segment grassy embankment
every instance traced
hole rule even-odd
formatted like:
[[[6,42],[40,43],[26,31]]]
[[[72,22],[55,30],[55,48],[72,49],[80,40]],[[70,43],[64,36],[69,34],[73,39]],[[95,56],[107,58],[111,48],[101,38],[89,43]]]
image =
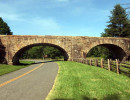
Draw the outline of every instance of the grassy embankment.
[[[32,61],[20,61],[21,65],[12,65],[0,64],[0,75],[3,75],[9,73],[13,71],[20,70],[18,69],[24,68],[32,64],[33,63],[35,62]]]
[[[122,75],[119,75],[113,72],[100,68],[83,64],[75,62],[68,62],[61,61],[57,62],[59,66],[59,71],[56,79],[53,88],[49,94],[47,98],[47,100],[128,100],[130,97],[130,78],[126,76]]]
[[[128,75],[129,77],[130,71],[129,67],[130,69],[130,61],[126,61],[124,62],[120,62],[119,66],[120,72],[120,74]],[[90,59],[94,61],[94,66],[95,64],[95,60],[99,60],[98,61],[99,66],[100,64],[101,59],[104,59],[100,57],[88,57],[85,59],[89,60],[90,60]],[[113,60],[111,63],[112,71],[115,72],[117,71],[116,66],[116,60]],[[104,65],[106,66],[104,66],[107,70],[108,66],[108,61],[106,60],[104,60]],[[123,71],[125,72],[122,72]]]

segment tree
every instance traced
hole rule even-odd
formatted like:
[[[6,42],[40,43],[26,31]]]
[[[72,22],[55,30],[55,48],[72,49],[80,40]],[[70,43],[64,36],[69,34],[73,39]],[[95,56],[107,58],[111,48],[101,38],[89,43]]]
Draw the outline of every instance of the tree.
[[[44,54],[49,56],[48,57],[48,58],[52,58],[53,59],[58,58],[62,58],[63,57],[63,53],[58,49],[54,47],[46,46],[45,46],[43,50]]]
[[[57,58],[63,58],[63,53],[58,49],[54,47],[48,46],[35,46],[37,47],[33,47],[23,52],[20,58],[23,59],[42,59],[43,57],[43,56],[47,55],[49,59],[50,58],[54,59]]]
[[[108,23],[110,24],[107,26],[108,27],[104,29],[105,33],[101,33],[101,37],[130,37],[130,20],[128,19],[128,15],[126,13],[125,9],[118,4],[117,4],[111,12],[112,16],[109,16],[110,21]],[[99,56],[105,58],[105,59],[112,58],[114,59],[114,57],[112,53],[113,52],[110,52],[107,48],[99,46],[98,46],[94,48],[88,53],[88,56],[92,56],[97,57]]]
[[[113,52],[109,51],[110,50],[105,47],[101,46],[97,46],[93,48],[92,48],[87,55],[87,57],[101,57],[105,59],[112,58],[113,60],[114,56],[113,58],[112,53]]]
[[[39,59],[43,58],[43,46],[35,46],[37,47],[33,47],[27,50],[23,53],[22,52],[21,58],[24,59],[31,59],[29,58],[35,59]]]
[[[13,34],[10,29],[6,22],[5,23],[1,17],[0,18],[0,35],[12,35]]]
[[[128,14],[127,16],[125,9],[118,4],[117,5],[116,4],[114,8],[111,12],[112,16],[109,16],[110,21],[107,23],[111,23],[108,25],[107,26],[106,30],[105,28],[105,33],[101,33],[101,36],[104,37],[130,37],[130,23],[128,18]]]

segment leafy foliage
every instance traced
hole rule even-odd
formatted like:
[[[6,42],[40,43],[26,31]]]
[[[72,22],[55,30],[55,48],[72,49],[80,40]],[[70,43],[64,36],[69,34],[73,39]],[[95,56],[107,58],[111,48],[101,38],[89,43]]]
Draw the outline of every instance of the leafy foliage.
[[[93,48],[92,48],[87,55],[87,57],[101,57],[105,59],[112,58],[114,58],[112,56],[112,52],[111,52],[106,48],[102,46],[97,46]]]
[[[50,58],[54,59],[60,57],[58,58],[62,58],[63,57],[62,52],[58,49],[53,47],[47,46],[43,49],[44,55],[48,55],[48,58]]]
[[[47,58],[52,58],[53,59],[58,58],[62,58],[63,57],[62,52],[58,49],[53,47],[47,46],[35,46],[37,47],[33,47],[23,53],[21,56],[22,59],[42,59],[43,57],[43,56],[47,55]]]
[[[0,35],[12,35],[13,34],[10,29],[6,22],[5,23],[1,17],[0,18]]]

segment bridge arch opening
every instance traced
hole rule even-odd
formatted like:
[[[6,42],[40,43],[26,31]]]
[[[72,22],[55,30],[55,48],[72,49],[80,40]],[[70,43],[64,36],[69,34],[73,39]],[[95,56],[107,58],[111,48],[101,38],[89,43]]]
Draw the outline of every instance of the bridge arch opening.
[[[38,44],[34,44],[28,45],[24,47],[17,51],[13,57],[12,61],[13,65],[17,65],[20,64],[19,60],[23,53],[33,47],[40,46],[46,46],[53,47],[57,49],[61,52],[63,57],[64,57],[64,61],[67,61],[69,57],[66,51],[61,47],[53,44],[47,43],[36,43]]]
[[[87,51],[86,57],[90,57],[88,56],[93,55],[95,54],[90,54],[96,52],[97,53],[105,52],[104,53],[104,55],[108,56],[105,58],[114,59],[112,60],[117,59],[119,59],[121,61],[125,59],[126,55],[125,51],[120,47],[114,44],[100,44],[93,46],[89,51],[88,53]],[[98,54],[97,54],[99,58],[99,56],[102,57],[100,56],[102,55]],[[95,48],[95,51],[94,50]]]

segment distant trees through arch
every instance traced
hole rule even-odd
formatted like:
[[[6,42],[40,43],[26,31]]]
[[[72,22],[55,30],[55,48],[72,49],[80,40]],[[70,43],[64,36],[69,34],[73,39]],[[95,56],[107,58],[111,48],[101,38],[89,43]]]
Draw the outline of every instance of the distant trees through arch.
[[[68,60],[68,55],[66,51],[60,47],[52,44],[42,43],[38,44],[35,44],[29,45],[25,47],[24,47],[21,49],[14,55],[13,60],[14,61],[12,61],[14,65],[17,64],[15,65],[19,64],[19,59],[42,59],[46,58],[57,59],[62,59],[66,61]]]
[[[46,58],[57,59],[55,58],[59,59],[57,58],[61,59],[59,58],[64,58],[62,52],[58,49],[54,47],[50,46],[36,46],[34,47],[33,47],[29,49],[22,53],[21,57],[19,58],[24,59],[43,59],[44,57]]]
[[[116,45],[112,44],[101,44],[99,45],[98,45],[94,47],[88,52],[86,57],[100,57],[106,59],[113,59],[114,60],[115,59],[119,59],[120,61],[123,60],[123,59],[126,55],[125,51],[120,47]]]

